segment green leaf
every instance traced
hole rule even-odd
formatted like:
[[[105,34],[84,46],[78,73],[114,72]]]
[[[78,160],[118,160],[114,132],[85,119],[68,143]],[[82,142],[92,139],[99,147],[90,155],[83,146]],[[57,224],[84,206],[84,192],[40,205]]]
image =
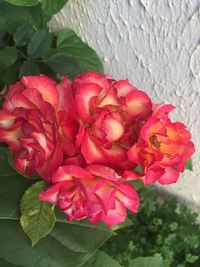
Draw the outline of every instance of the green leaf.
[[[119,263],[110,257],[109,255],[102,251],[98,251],[90,260],[90,261],[83,265],[81,266],[84,267],[122,267]]]
[[[16,265],[2,259],[0,259],[0,266],[5,267],[24,267],[20,265]]]
[[[33,29],[31,25],[27,23],[25,23],[18,27],[16,32],[14,33],[13,38],[15,42],[16,46],[23,46],[27,44],[30,40],[30,39],[33,34]]]
[[[127,216],[124,222],[113,226],[112,229],[114,231],[116,231],[123,228],[128,227],[134,224],[133,223]]]
[[[17,175],[17,173],[15,169],[11,166],[10,165],[8,161],[7,155],[8,153],[8,149],[4,147],[0,147],[0,167],[1,165],[0,170],[0,177],[10,176],[15,175]]]
[[[4,1],[14,5],[21,6],[33,6],[38,4],[38,1],[36,0],[4,0]]]
[[[46,63],[53,71],[62,75],[67,75],[76,76],[78,73],[78,66],[77,62],[74,58],[63,53],[56,53],[51,56],[47,58]]]
[[[0,88],[2,85],[2,87],[12,84],[16,82],[18,76],[19,66],[18,62],[15,63],[15,64],[6,69],[1,71],[0,80]]]
[[[41,3],[43,12],[48,16],[52,17],[55,14],[61,10],[68,1],[69,0],[61,0],[57,1],[47,0],[39,0]]]
[[[39,58],[44,57],[47,52],[48,48],[49,49],[51,42],[51,35],[48,31],[43,29],[44,30],[40,30],[35,33],[34,34],[31,39],[29,44],[28,45],[27,50],[28,54],[31,58],[35,59]]]
[[[4,38],[6,34],[6,30],[5,32],[4,30],[0,28],[0,47],[3,47],[4,45]]]
[[[189,253],[189,254],[186,255],[186,257],[185,261],[189,263],[193,263],[198,260],[199,256],[193,255]]]
[[[10,165],[8,161],[7,155],[8,151],[6,147],[0,147],[0,184],[1,182],[0,191],[0,220],[9,218],[12,219],[19,219],[20,214],[19,209],[21,197],[23,196],[24,192],[32,183],[32,181],[26,179],[18,174]]]
[[[193,169],[192,158],[191,158],[187,160],[185,164],[185,169],[191,170],[192,172]]]
[[[29,188],[25,193],[22,198],[21,203],[21,209],[22,215],[20,220],[22,227],[24,231],[28,236],[31,240],[33,246],[42,238],[49,234],[53,228],[55,223],[55,214],[53,208],[51,204],[47,202],[41,202],[39,199],[39,195],[42,190],[46,187],[44,182],[41,181],[36,183]]]
[[[59,33],[57,41],[57,46],[60,52],[63,52],[67,55],[72,57],[77,60],[79,67],[79,72],[81,72],[93,70],[98,72],[103,73],[103,66],[101,61],[96,52],[79,38],[76,34],[75,32],[70,29],[64,29]]]
[[[130,261],[129,267],[168,267],[170,266],[166,266],[166,265],[163,260],[161,256],[159,255],[155,255],[157,256],[147,257],[138,257]]]
[[[20,68],[19,73],[19,78],[23,77],[21,76],[35,75],[39,75],[40,73],[40,69],[38,64],[32,60],[27,60],[25,61],[24,61]]]
[[[14,47],[7,47],[3,48],[0,48],[0,71],[6,69],[12,65],[16,62],[18,56],[17,51],[18,50]]]
[[[104,231],[94,227],[89,227],[65,223],[57,223],[51,233],[39,242],[32,248],[29,243],[18,222],[13,220],[0,220],[0,257],[9,262],[28,267],[50,267],[48,266],[57,267],[76,267],[80,266],[89,260],[93,256],[96,251],[102,244],[107,239],[113,234],[108,231]],[[80,243],[81,243],[85,252],[80,251]]]
[[[19,27],[24,24],[30,24],[35,31],[39,30],[43,26],[43,22],[41,6],[39,5],[30,7],[20,6],[16,6],[5,2],[1,2],[3,3],[0,3],[0,24],[2,28],[3,29],[7,31],[12,35],[17,31],[18,27]]]

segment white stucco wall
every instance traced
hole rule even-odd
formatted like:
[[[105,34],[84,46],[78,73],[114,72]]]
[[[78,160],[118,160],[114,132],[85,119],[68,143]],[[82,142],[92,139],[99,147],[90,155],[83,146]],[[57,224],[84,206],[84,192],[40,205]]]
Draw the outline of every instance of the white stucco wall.
[[[174,119],[183,121],[191,130],[196,147],[196,153],[193,160],[194,168],[193,172],[186,171],[181,177],[177,184],[166,187],[165,189],[175,193],[200,207],[200,120],[199,116],[200,112],[200,0],[71,0],[60,13],[55,16],[49,25],[54,31],[65,27],[69,27],[75,30],[79,36],[95,49],[102,59],[107,73],[111,73],[116,79],[127,78],[137,87],[146,91],[152,98],[156,102],[160,102],[171,103],[177,107],[176,111],[172,114]]]

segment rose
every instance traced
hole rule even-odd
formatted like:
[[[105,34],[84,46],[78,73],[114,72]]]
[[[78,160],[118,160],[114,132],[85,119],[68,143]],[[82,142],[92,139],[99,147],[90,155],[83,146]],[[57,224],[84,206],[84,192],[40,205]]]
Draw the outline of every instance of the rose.
[[[168,184],[176,182],[181,172],[184,171],[186,159],[189,159],[194,152],[194,145],[190,140],[192,135],[186,130],[186,126],[179,122],[171,122],[167,114],[175,108],[171,105],[163,105],[156,104],[152,115],[142,127],[138,141],[131,148],[128,153],[129,159],[136,164],[141,165],[143,170],[142,178],[145,184],[146,185],[151,184],[157,181],[162,184]],[[127,172],[125,176],[128,176]]]
[[[116,81],[107,76],[102,75],[95,72],[89,72],[79,75],[72,84],[77,110],[76,120],[80,123],[76,144],[80,150],[88,164],[103,164],[113,168],[122,169],[129,169],[136,166],[128,161],[127,154],[128,149],[137,141],[139,130],[141,126],[151,113],[152,105],[150,98],[142,91],[138,90],[134,87],[126,80]]]
[[[67,77],[58,85],[51,79],[45,76],[28,76],[22,78],[22,80],[14,85],[10,86],[0,113],[0,141],[9,145],[9,149],[14,153],[14,163],[16,168],[21,171],[30,175],[35,171],[43,178],[47,179],[62,163],[65,156],[73,156],[76,150],[74,144],[77,125],[73,121],[75,111],[75,107],[71,91],[71,83]]]
[[[102,221],[111,227],[113,224],[117,224],[123,221],[127,215],[126,212],[126,208],[130,209],[132,212],[136,212],[139,204],[139,198],[133,186],[128,183],[123,181],[122,177],[117,174],[113,169],[100,165],[89,165],[84,169],[75,165],[60,166],[52,177],[51,181],[52,185],[50,188],[40,194],[40,199],[43,201],[47,201],[55,205],[58,205],[63,212],[67,215],[69,221],[75,220],[79,220],[87,218],[90,222],[95,223]]]

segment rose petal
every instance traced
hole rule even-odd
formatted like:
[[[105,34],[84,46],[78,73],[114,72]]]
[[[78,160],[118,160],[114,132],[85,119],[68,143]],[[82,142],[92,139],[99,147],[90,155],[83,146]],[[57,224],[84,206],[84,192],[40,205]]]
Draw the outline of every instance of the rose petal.
[[[97,147],[93,141],[89,136],[87,131],[86,131],[83,138],[82,142],[81,151],[87,162],[87,163],[91,164],[96,163],[104,163],[106,161],[104,156],[102,152],[100,147]]]
[[[48,102],[55,108],[57,108],[59,100],[58,97],[58,93],[56,89],[56,85],[55,81],[46,76],[42,76],[42,75],[40,76],[24,76],[21,81],[24,85],[25,86],[29,88],[34,88],[38,90],[41,94],[44,100]]]
[[[75,97],[76,104],[78,115],[79,113],[80,118],[88,122],[90,122],[91,114],[92,116],[91,105],[91,101],[93,97],[97,97],[101,89],[99,85],[94,84],[90,83],[92,84],[83,84],[80,88],[78,92]]]
[[[89,165],[86,167],[86,171],[87,170],[93,175],[104,178],[105,179],[117,181],[121,179],[122,177],[117,174],[113,169],[106,166],[98,165]]]
[[[103,121],[102,128],[106,135],[106,139],[111,142],[116,141],[122,137],[125,131],[125,130],[122,124],[118,121],[114,119],[111,115],[107,115]]]
[[[56,171],[52,177],[52,182],[55,183],[73,179],[73,177],[81,179],[92,179],[92,177],[88,172],[88,171],[78,166],[74,165],[69,165],[65,166],[60,166],[57,171]]]
[[[113,85],[117,90],[117,96],[119,97],[123,97],[127,96],[128,93],[134,90],[138,90],[133,86],[132,86],[128,80],[121,80],[117,82]]]

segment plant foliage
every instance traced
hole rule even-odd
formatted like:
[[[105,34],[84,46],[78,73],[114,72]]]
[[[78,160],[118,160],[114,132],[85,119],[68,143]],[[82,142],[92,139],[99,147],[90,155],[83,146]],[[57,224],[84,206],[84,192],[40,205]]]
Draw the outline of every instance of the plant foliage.
[[[80,266],[84,264],[95,254],[98,249],[114,232],[103,225],[91,225],[87,222],[77,223],[68,223],[65,216],[64,217],[57,212],[55,216],[53,207],[48,203],[41,203],[38,198],[40,192],[44,187],[43,183],[23,176],[12,167],[12,159],[7,151],[7,147],[0,143],[0,162],[1,170],[0,177],[1,181],[0,196],[0,266],[8,267],[33,266],[64,266]],[[95,51],[80,39],[72,30],[68,29],[63,30],[59,35],[50,32],[47,23],[55,13],[57,13],[67,2],[67,0],[54,1],[50,0],[5,0],[0,2],[0,60],[1,64],[0,69],[0,105],[2,103],[5,86],[14,83],[21,77],[25,75],[37,75],[41,73],[56,78],[60,75],[70,75],[72,78],[80,72],[92,70],[103,72],[102,63]],[[109,262],[115,262],[108,256],[102,252],[107,259],[107,264],[111,266]],[[34,247],[32,249],[28,236],[31,238]],[[21,201],[21,213],[19,209]],[[24,233],[23,229],[27,233],[27,237]],[[92,259],[90,264],[93,264]]]
[[[63,7],[67,2],[67,0],[54,1],[50,0],[5,0],[0,3],[0,60],[1,64],[0,69],[1,73],[0,82],[0,88],[13,83],[18,79],[25,75],[37,75],[41,73],[50,76],[55,79],[60,75],[69,75],[72,79],[78,74],[84,71],[94,70],[103,73],[103,67],[101,61],[95,51],[80,39],[72,29],[63,29],[58,35],[49,31],[47,23],[49,19]]]
[[[113,231],[102,224],[92,225],[86,221],[68,223],[65,216],[48,203],[39,202],[39,194],[44,188],[44,182],[38,181],[39,177],[25,177],[14,169],[12,165],[12,159],[5,145],[0,144],[0,177],[1,181],[0,192],[0,266],[7,267],[45,267],[49,266],[62,267],[167,267],[200,266],[199,256],[200,246],[198,240],[200,228],[196,223],[196,215],[183,205],[177,212],[178,207],[175,201],[159,203],[152,199],[150,190],[141,190],[141,194],[145,200],[145,206],[142,202],[140,214],[131,216],[122,224],[112,229],[118,231],[118,235]],[[2,103],[6,87],[26,75],[33,75],[44,74],[56,79],[63,75],[69,75],[72,79],[79,73],[91,70],[103,73],[103,65],[96,52],[79,38],[73,30],[65,29],[56,34],[49,31],[47,23],[69,0],[0,0],[0,107]],[[103,251],[98,249],[112,236],[113,236],[104,246]],[[192,162],[188,161],[186,168],[192,169]],[[21,202],[21,212],[19,208]],[[33,248],[29,239],[32,241]]]
[[[103,243],[115,233],[102,224],[98,225],[92,225],[86,221],[81,223],[68,223],[65,216],[57,211],[55,220],[55,216],[50,206],[39,202],[37,197],[41,189],[44,187],[43,182],[35,182],[35,180],[26,179],[17,172],[9,165],[6,148],[0,147],[1,184],[0,191],[0,266],[25,266],[29,267],[34,266],[45,267],[50,266],[61,267],[69,266],[71,267],[80,266],[89,260]],[[24,233],[20,224],[20,219],[21,213],[19,209],[21,203],[22,214],[21,221],[23,228],[27,234],[31,237],[34,246],[32,249],[29,239]],[[46,232],[40,226],[40,231],[37,231],[41,223],[47,225],[46,229],[50,232],[45,238]],[[55,222],[55,226],[51,232],[53,223]],[[37,244],[35,243],[42,238]]]
[[[132,220],[132,226],[118,230],[118,235],[108,240],[104,247],[104,251],[113,257],[124,267],[142,267],[142,265],[136,265],[134,259],[137,257],[153,256],[160,255],[164,261],[162,264],[167,267],[196,267],[200,266],[200,245],[199,240],[200,230],[200,226],[197,222],[197,214],[184,205],[179,205],[176,199],[157,201],[155,191],[149,188],[140,189],[141,204],[139,213],[133,216],[130,214],[128,219]],[[150,265],[143,265],[145,266],[152,266]],[[157,266],[155,263],[153,266]]]

